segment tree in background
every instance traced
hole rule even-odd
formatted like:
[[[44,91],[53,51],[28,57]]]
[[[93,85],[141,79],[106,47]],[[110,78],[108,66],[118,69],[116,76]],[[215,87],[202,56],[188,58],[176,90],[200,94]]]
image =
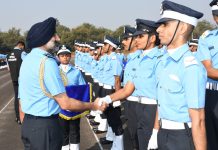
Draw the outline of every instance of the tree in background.
[[[9,53],[9,50],[14,48],[15,44],[16,46],[17,41],[22,40],[24,40],[24,35],[23,37],[20,33],[20,29],[17,29],[13,27],[14,28],[9,29],[8,32],[0,32],[0,53],[6,54]]]
[[[205,20],[201,21],[199,21],[193,32],[193,37],[191,38],[198,38],[207,30],[211,30],[215,28],[215,25],[214,25],[209,22]]]
[[[84,23],[77,27],[72,29],[60,24],[59,20],[58,22],[57,20],[57,32],[58,34],[61,38],[60,44],[65,44],[71,47],[73,47],[74,41],[76,40],[80,40],[85,42],[97,41],[101,41],[103,40],[105,35],[109,35],[114,37],[115,38],[120,39],[122,34],[123,34],[123,26],[118,27],[115,31],[102,27],[96,27],[93,25],[88,23]],[[23,40],[25,39],[28,32],[27,30],[22,36],[20,33],[20,29],[17,29],[13,27],[6,32],[1,32],[0,30],[0,53],[7,54],[11,48],[12,50],[14,46],[19,40]],[[198,23],[193,33],[193,38],[199,38],[200,35],[206,30],[210,30],[215,28],[216,27],[209,22],[205,20],[199,22]]]

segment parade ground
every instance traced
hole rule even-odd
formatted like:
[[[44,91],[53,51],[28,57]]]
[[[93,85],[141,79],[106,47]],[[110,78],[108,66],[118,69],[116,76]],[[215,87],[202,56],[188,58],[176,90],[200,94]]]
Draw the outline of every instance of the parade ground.
[[[12,84],[10,74],[8,70],[4,69],[0,71],[0,123],[0,150],[23,150],[24,148],[21,139],[21,125],[19,125],[15,122],[14,103],[14,96]],[[100,137],[104,137],[106,133],[97,135],[92,131],[92,127],[89,125],[88,120],[87,118],[83,118],[81,121],[81,126],[80,124],[81,130],[81,136],[80,140],[81,140],[80,146],[81,146],[80,150],[109,150],[111,146],[112,145],[101,145],[99,141]],[[125,150],[132,150],[132,146],[129,137],[125,122],[124,116],[122,116],[122,119],[124,123],[125,133]]]

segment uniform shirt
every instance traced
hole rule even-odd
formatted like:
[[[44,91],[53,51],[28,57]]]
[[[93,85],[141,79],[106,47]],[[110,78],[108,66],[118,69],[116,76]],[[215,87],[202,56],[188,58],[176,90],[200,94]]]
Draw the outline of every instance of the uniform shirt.
[[[78,66],[78,57],[79,51],[77,50],[75,50],[75,57],[74,62],[75,60],[74,64],[75,62],[75,66]]]
[[[86,69],[86,65],[87,57],[87,53],[82,53],[81,58],[81,66],[85,72]]]
[[[141,50],[138,50],[134,52],[129,54],[127,57],[127,63],[124,70],[124,81],[123,79],[124,86],[131,78],[132,80],[133,74],[135,74],[136,68],[138,61],[136,61],[138,57],[139,57],[142,52]]]
[[[156,88],[155,71],[155,67],[157,60],[158,56],[159,58],[160,53],[157,47],[153,48],[152,49],[143,51],[142,54],[140,54],[136,61],[138,62],[137,68],[135,72],[134,77],[130,80],[134,85],[135,86],[134,95],[137,96],[145,97],[156,100]]]
[[[86,63],[86,71],[87,73],[91,73],[91,68],[92,70],[91,66],[92,60],[93,62],[93,57],[88,53],[87,52]]]
[[[21,56],[22,50],[19,50],[21,49],[15,47],[10,53],[11,54],[7,55],[8,64],[10,69],[10,73],[12,80],[13,81],[19,82],[18,81],[18,80],[20,68],[22,61]]]
[[[84,69],[84,64],[83,60],[84,62],[85,53],[81,52],[80,55],[79,59],[80,65],[81,68]]]
[[[81,67],[81,61],[80,63],[81,57],[81,52],[79,50],[77,53],[76,61],[75,59],[77,66]]]
[[[211,60],[213,68],[218,69],[218,30],[216,29],[217,30],[209,31],[209,30],[204,32],[202,36],[201,36],[199,40],[197,54],[196,53],[197,58],[201,61],[207,60]],[[208,78],[209,83],[210,82],[213,82],[218,83],[218,81],[210,78]]]
[[[119,60],[121,64],[122,66],[123,64],[124,58],[124,54],[122,53],[116,53]]]
[[[57,102],[53,99],[46,96],[45,95],[40,87],[40,82],[39,77],[40,71],[40,64],[43,58],[47,56],[44,55],[51,55],[47,52],[38,48],[34,48],[25,58],[21,66],[20,72],[19,83],[19,91],[21,102],[22,109],[24,113],[29,114],[36,116],[50,116],[54,114],[58,114],[60,112],[60,108]],[[55,59],[50,56],[49,56],[47,60],[45,61],[44,76],[44,85],[48,93],[49,92],[53,96],[60,94],[65,92],[65,88],[63,84],[62,79],[60,75],[60,71],[57,64]]]
[[[98,80],[100,80],[98,81],[102,83],[103,72],[105,65],[108,60],[108,55],[104,54],[106,55],[101,56],[99,61],[98,66],[97,74],[95,75],[97,75],[96,78]]]
[[[171,54],[167,53],[165,55],[158,59],[157,64],[156,72],[157,90],[157,95],[159,115],[160,118],[178,122],[191,122],[188,110],[190,108],[204,108],[205,102],[205,90],[206,82],[207,78],[206,71],[203,66],[192,54],[189,49],[188,44],[185,44],[180,47],[174,50],[175,52]]]
[[[120,63],[118,57],[117,59],[117,54],[114,52],[113,52],[109,55],[108,56],[108,60],[105,64],[103,72],[102,81],[102,83],[107,84],[113,86],[114,86],[115,80],[115,76],[121,76],[122,71],[122,67]]]
[[[67,85],[82,85],[86,84],[86,83],[80,71],[72,66],[71,64],[65,65],[60,64],[59,68],[64,72],[67,77],[68,83],[67,81]],[[65,68],[66,66],[66,70]]]
[[[21,55],[21,59],[24,60],[26,56],[27,54],[29,54],[24,51],[22,51]]]
[[[91,67],[90,72],[93,78],[97,77],[96,76],[96,72],[98,64],[98,61],[93,58],[92,62],[91,63]]]

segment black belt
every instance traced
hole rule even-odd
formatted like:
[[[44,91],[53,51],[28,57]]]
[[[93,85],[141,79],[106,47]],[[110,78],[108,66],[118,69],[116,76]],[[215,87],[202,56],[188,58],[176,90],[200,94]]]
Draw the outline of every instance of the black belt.
[[[28,114],[25,114],[25,117],[29,119],[57,119],[58,118],[58,114],[53,115],[49,116],[36,116]]]

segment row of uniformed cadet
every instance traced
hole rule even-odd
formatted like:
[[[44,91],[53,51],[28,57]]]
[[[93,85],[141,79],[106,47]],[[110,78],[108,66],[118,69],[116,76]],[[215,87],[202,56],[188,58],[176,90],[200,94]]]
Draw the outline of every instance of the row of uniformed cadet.
[[[136,49],[140,49],[134,53],[136,59],[133,61],[128,59],[124,76],[124,88],[114,94],[101,98],[106,102],[110,103],[114,101],[126,98],[129,102],[127,104],[126,109],[128,117],[128,124],[130,131],[131,138],[135,149],[153,149],[157,148],[157,134],[159,126],[156,115],[157,100],[158,100],[159,116],[161,124],[161,127],[159,131],[159,149],[193,149],[194,144],[192,140],[190,129],[191,125],[190,121],[203,123],[199,126],[193,126],[194,129],[200,129],[200,136],[193,136],[196,148],[200,147],[204,148],[205,146],[204,122],[200,122],[203,118],[198,117],[199,114],[202,115],[204,106],[204,85],[206,77],[205,71],[201,64],[194,57],[189,50],[187,44],[188,38],[196,22],[197,18],[201,18],[202,14],[183,6],[167,1],[163,1],[164,16],[159,22],[160,24],[159,29],[154,22],[146,20],[136,20],[137,24],[137,31],[132,36],[137,37],[134,39]],[[164,56],[165,60],[160,59],[163,55],[159,49],[155,46],[159,44],[159,40],[157,36],[157,32],[164,37],[160,37],[161,44],[166,45],[165,49],[162,51],[169,51]],[[172,136],[177,135],[178,139],[168,139],[164,138],[165,134],[171,134],[167,130],[178,130],[178,132],[173,131]],[[170,17],[171,13],[176,13],[180,15],[185,15],[185,19],[176,16],[175,18]],[[191,82],[189,73],[194,72],[195,80]],[[168,31],[172,30],[168,39],[164,39],[167,37],[163,31]],[[194,91],[190,89],[192,84],[196,85]],[[183,144],[180,140],[186,139],[187,143]],[[189,10],[189,14],[179,9]],[[202,146],[199,146],[198,142],[202,140]],[[170,58],[178,62],[178,63],[171,62]],[[178,40],[177,38],[182,35],[185,36]],[[181,103],[178,103],[173,99],[178,99]],[[182,26],[187,26],[182,32]],[[174,22],[176,22],[169,29],[169,26]],[[175,54],[170,56],[171,52],[175,52]],[[193,17],[191,21],[186,19]],[[130,71],[128,71],[128,67],[133,69]],[[164,140],[170,141],[168,143],[164,142]],[[173,104],[168,105],[167,101]],[[174,10],[169,14],[169,10]],[[132,46],[132,41],[128,44]],[[162,66],[162,61],[166,65]],[[174,107],[179,107],[175,111]],[[168,27],[167,30],[163,27]],[[185,117],[180,118],[180,115]],[[179,137],[180,133],[183,136]],[[196,131],[192,133],[195,135]],[[189,116],[189,110],[190,114],[191,118]],[[172,69],[167,69],[168,67]],[[179,90],[175,92],[174,90]],[[105,95],[100,95],[101,97]]]
[[[143,122],[145,123],[142,128],[150,132],[147,139],[145,135],[143,141],[149,145],[142,148],[139,141],[142,139],[139,134],[137,135],[138,139],[139,149],[152,149],[157,148],[162,150],[187,149],[208,149],[217,149],[217,101],[215,97],[217,93],[216,80],[211,80],[216,78],[216,59],[216,46],[215,41],[216,31],[206,33],[200,38],[197,56],[200,57],[200,61],[192,54],[189,50],[187,42],[193,30],[197,23],[197,19],[201,18],[203,14],[185,6],[168,1],[162,1],[161,19],[157,23],[159,25],[156,31],[159,35],[160,43],[165,46],[156,54],[156,63],[153,65],[145,65],[141,68],[140,64],[144,61],[153,62],[148,60],[152,53],[154,53],[155,49],[140,47],[140,40],[143,36],[143,34],[136,37],[136,45],[137,49],[146,50],[139,57],[140,62],[132,68],[138,73],[133,74],[129,81],[135,83],[135,86],[141,86],[144,91],[145,95],[141,93],[134,97],[134,95],[126,99],[135,100],[137,104],[144,103],[144,107],[148,106],[155,105],[152,100],[157,100],[158,106],[158,113],[156,113],[159,119],[159,124],[157,121],[153,121],[153,131],[147,129],[150,127],[148,122]],[[126,98],[127,94],[131,93],[131,88],[127,89],[128,81],[124,88],[116,92],[101,99],[109,104],[114,101]],[[146,88],[146,84],[141,84],[139,83],[149,82],[149,80],[145,81],[146,77],[150,78],[154,77],[155,85],[154,90],[157,94],[152,98],[152,86],[148,86],[151,88]],[[207,141],[206,139],[205,120],[205,113],[204,109],[205,105],[205,91],[207,76],[205,68],[206,67],[209,77],[207,84],[206,113]],[[215,21],[217,19],[216,14],[218,8],[217,1],[214,0],[211,4]],[[151,36],[147,35],[147,41],[142,42],[147,45],[155,38]],[[149,71],[140,70],[144,67],[154,71],[155,72],[149,74]],[[133,107],[131,110],[127,109],[129,118],[129,112],[135,113]],[[137,85],[137,78],[139,78],[142,77],[139,82]],[[157,120],[157,118],[154,114],[153,120]],[[148,29],[142,29],[140,30],[146,32]],[[142,109],[149,111],[149,107]],[[205,67],[199,62],[203,61]],[[135,92],[139,89],[133,88],[134,92]],[[124,82],[125,80],[125,74],[129,74],[125,72],[124,75]],[[153,114],[150,110],[149,115]],[[128,68],[128,62],[126,67]],[[145,115],[145,113],[140,115]]]
[[[85,53],[76,52],[76,58],[80,57],[81,54],[81,56],[86,58],[85,62],[82,63],[86,65],[83,65],[79,66],[83,73],[84,71],[85,73],[85,77],[89,83],[90,80],[93,84],[94,90],[95,91],[94,95],[98,96],[103,97],[116,91],[120,89],[121,84],[120,79],[122,71],[122,65],[115,51],[118,46],[119,42],[113,38],[108,36],[106,36],[104,41],[104,45],[101,50],[104,55],[100,57],[99,61],[94,60],[88,61],[89,56],[92,57],[89,53]],[[112,136],[109,140],[114,141],[111,149],[123,149],[123,132],[122,123],[120,118],[121,114],[121,111],[119,101],[117,106],[117,104],[109,105],[109,106],[100,119],[101,119],[101,123],[98,128],[94,129],[96,133],[107,130],[107,122],[108,124],[108,134]],[[106,140],[104,137],[102,140]],[[89,68],[91,69],[86,69]],[[88,54],[88,58],[87,55]]]

